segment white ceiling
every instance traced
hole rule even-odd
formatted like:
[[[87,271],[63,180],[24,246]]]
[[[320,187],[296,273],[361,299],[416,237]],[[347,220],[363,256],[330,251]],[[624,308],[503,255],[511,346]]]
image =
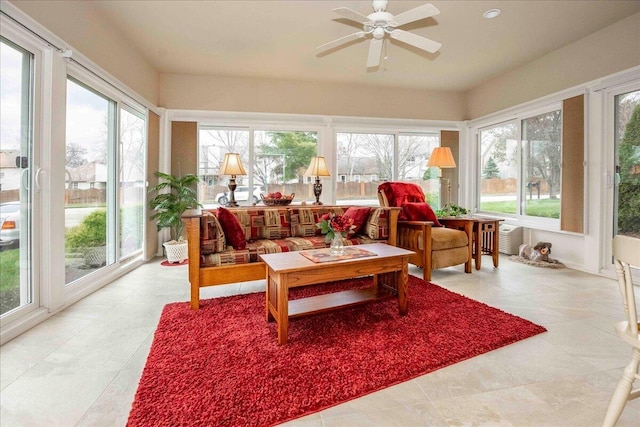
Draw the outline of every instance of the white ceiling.
[[[401,28],[442,43],[440,51],[431,55],[395,41],[387,42],[387,58],[378,69],[366,69],[368,41],[355,42],[321,56],[316,56],[315,47],[360,30],[359,24],[344,20],[331,10],[338,7],[348,7],[366,15],[372,12],[370,1],[322,1],[300,0],[276,1],[168,1],[123,1],[101,0],[92,2],[112,25],[161,73],[195,74],[339,82],[443,90],[467,90],[505,72],[549,53],[640,11],[640,1],[595,0],[547,1],[430,1],[442,12],[437,16],[409,24]],[[390,1],[387,11],[396,15],[428,1]],[[484,11],[499,7],[503,13],[497,18],[488,20],[481,17]]]

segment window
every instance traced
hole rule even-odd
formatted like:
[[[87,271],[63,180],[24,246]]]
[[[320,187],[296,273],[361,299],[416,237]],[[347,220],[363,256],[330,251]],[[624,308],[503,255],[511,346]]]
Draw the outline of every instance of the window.
[[[437,203],[438,184],[437,173],[432,177],[429,170],[426,166],[428,158],[432,150],[440,144],[439,134],[381,133],[355,133],[339,132],[337,136],[336,160],[338,167],[338,177],[336,197],[338,203],[377,203],[377,187],[382,181],[399,180],[418,183],[423,189],[429,201]]]
[[[479,211],[502,215],[556,219],[560,219],[561,171],[561,152],[562,116],[560,108],[538,114],[527,116],[520,119],[486,127],[479,130]]]
[[[225,153],[240,153],[242,162],[247,175],[235,177],[238,188],[234,193],[236,201],[241,205],[249,205],[260,201],[260,195],[278,191],[284,194],[296,193],[296,200],[309,200],[313,198],[312,189],[308,184],[311,178],[303,176],[312,158],[317,153],[317,132],[309,131],[250,130],[243,128],[230,128],[207,126],[201,126],[199,130],[199,176],[201,180],[199,192],[200,201],[206,208],[215,205],[225,205],[229,199],[228,181],[230,177],[219,175]],[[251,193],[249,191],[239,192],[240,186],[248,187],[252,182],[254,189]]]
[[[69,182],[68,188],[74,191],[67,191],[65,195],[65,225],[68,230],[65,234],[65,272],[67,285],[114,261],[113,256],[107,261],[107,255],[112,251],[107,247],[108,227],[107,210],[112,211],[111,201],[107,194],[108,188],[100,190],[90,190],[90,182],[108,182],[107,171],[113,167],[113,157],[108,154],[114,137],[115,111],[116,102],[73,79],[67,79],[67,96],[66,157],[65,174]]]
[[[561,152],[561,110],[556,110],[522,120],[522,160],[521,165],[522,169],[523,183],[526,191],[524,195],[524,214],[529,216],[559,219],[560,215]]]
[[[67,286],[72,285],[85,286],[86,281],[79,283],[80,279],[105,267],[142,254],[145,192],[146,115],[124,104],[107,90],[103,92],[76,77],[69,76],[67,80],[67,95],[66,152],[65,175],[68,185],[65,194],[65,282]]]
[[[142,115],[132,110],[121,108],[120,113],[120,152],[119,197],[120,207],[119,212],[120,258],[123,259],[141,251],[143,239],[145,181],[145,158],[146,124]]]
[[[0,37],[0,187],[3,192],[0,207],[0,264],[2,268],[0,275],[0,316],[5,319],[30,310],[38,303],[38,286],[33,284],[32,267],[37,267],[32,255],[32,209],[34,196],[31,176],[34,159],[34,72],[36,57],[33,53],[8,39]]]

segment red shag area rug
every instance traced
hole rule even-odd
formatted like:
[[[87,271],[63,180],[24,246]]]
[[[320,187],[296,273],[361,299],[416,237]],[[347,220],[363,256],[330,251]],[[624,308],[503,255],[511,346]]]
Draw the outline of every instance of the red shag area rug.
[[[187,302],[169,304],[164,308],[128,419],[128,426],[271,426],[350,400],[543,332],[545,328],[523,319],[416,278],[409,275],[409,314],[403,317],[398,314],[397,300],[393,298],[351,308],[290,320],[288,345],[278,346],[276,324],[265,320],[265,293],[258,293],[202,300],[200,310],[192,311]],[[290,299],[344,289],[370,286],[372,279],[358,279],[330,284],[291,289]]]

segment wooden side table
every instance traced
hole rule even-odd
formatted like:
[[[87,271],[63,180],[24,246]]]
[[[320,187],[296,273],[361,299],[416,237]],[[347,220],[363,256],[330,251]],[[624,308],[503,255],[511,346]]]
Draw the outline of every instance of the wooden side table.
[[[474,257],[476,270],[481,270],[481,259],[482,255],[491,255],[493,260],[493,265],[497,268],[499,264],[499,224],[502,219],[482,218],[476,218],[474,224],[473,232],[474,238]]]
[[[491,255],[493,260],[494,267],[498,267],[499,263],[499,223],[503,219],[472,217],[462,217],[460,218],[439,218],[438,220],[443,224],[454,225],[461,220],[471,220],[474,222],[473,227],[473,256],[475,263],[476,270],[481,270],[481,259],[482,255]]]

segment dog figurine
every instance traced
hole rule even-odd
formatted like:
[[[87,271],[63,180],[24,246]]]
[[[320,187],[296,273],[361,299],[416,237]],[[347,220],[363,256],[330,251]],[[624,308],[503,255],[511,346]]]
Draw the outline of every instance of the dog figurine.
[[[548,242],[539,242],[534,246],[524,244],[519,247],[519,256],[526,259],[536,262],[553,262],[549,257],[551,250],[552,244]]]

